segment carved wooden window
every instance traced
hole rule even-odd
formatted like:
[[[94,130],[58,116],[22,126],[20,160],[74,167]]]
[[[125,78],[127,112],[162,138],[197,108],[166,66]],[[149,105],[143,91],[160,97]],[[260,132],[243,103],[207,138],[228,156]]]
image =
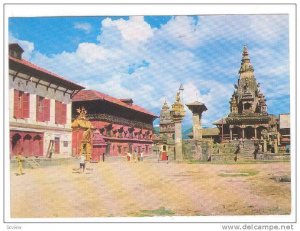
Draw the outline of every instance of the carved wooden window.
[[[29,118],[30,102],[29,103],[30,97],[29,93],[26,93],[22,91],[14,90],[14,117],[17,118]]]
[[[66,104],[63,103],[59,101],[55,101],[55,123],[58,124],[66,124]]]
[[[47,99],[43,97],[39,96],[37,96],[37,106],[36,115],[37,121],[41,121],[42,122],[46,121],[50,121],[50,99]]]

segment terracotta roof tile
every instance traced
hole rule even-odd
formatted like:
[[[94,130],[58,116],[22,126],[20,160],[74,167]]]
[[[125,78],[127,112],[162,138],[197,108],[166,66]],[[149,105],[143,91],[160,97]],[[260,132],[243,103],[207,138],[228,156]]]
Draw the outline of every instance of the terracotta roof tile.
[[[62,77],[41,67],[38,66],[26,60],[22,59],[18,59],[10,56],[9,59],[11,61],[13,61],[26,66],[30,68],[41,72],[45,74],[49,75],[54,78],[58,79],[69,84],[71,84],[76,87],[80,89],[84,89],[85,88],[81,86]]]
[[[84,101],[101,100],[109,102],[124,107],[140,112],[150,115],[154,117],[158,117],[156,115],[141,107],[137,105],[132,104],[132,105],[127,104],[121,101],[121,100],[108,95],[94,90],[82,90],[73,97],[73,102]]]

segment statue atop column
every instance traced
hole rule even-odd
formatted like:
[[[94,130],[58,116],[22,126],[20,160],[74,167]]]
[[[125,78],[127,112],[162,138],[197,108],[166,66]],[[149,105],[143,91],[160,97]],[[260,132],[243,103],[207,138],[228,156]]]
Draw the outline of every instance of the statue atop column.
[[[180,92],[179,90],[176,94],[176,101],[173,103],[171,112],[172,120],[174,121],[175,127],[175,157],[177,161],[181,161],[183,160],[182,145],[182,129],[181,124],[183,119],[185,115],[184,106],[180,99]]]

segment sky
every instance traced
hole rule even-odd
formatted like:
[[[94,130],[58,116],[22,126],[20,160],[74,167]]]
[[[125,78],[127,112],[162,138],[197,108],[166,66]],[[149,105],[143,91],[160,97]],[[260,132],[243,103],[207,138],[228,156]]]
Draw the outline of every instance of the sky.
[[[213,15],[203,16],[136,16],[114,17],[43,17],[9,18],[9,43],[18,42],[25,51],[23,57],[31,62],[58,74],[87,88],[102,92],[118,98],[132,98],[135,103],[158,115],[165,100],[171,105],[175,100],[175,94],[183,83],[183,102],[188,103],[197,100],[205,104],[208,109],[202,116],[202,126],[207,127],[213,127],[213,122],[229,114],[229,101],[239,77],[238,72],[241,62],[243,46],[247,44],[256,79],[260,84],[260,88],[267,100],[268,110],[270,114],[290,113],[289,39],[288,15]],[[186,107],[186,115],[183,121],[183,128],[186,129],[192,126],[191,112]],[[160,122],[156,119],[154,125]]]

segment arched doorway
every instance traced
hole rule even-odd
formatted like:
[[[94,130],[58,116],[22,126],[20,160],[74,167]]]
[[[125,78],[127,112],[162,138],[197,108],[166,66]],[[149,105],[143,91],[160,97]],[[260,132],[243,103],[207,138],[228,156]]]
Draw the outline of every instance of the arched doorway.
[[[259,126],[257,129],[257,139],[262,139],[262,132],[263,130],[267,130],[267,128],[263,126]]]
[[[245,139],[251,139],[255,137],[255,135],[254,128],[250,126],[249,126],[245,128]]]
[[[26,134],[23,139],[23,150],[24,156],[31,156],[33,154],[32,151],[32,137],[28,134]]]
[[[41,136],[40,135],[36,135],[35,137],[34,135],[33,142],[33,155],[36,156],[42,156],[43,154],[43,141]]]
[[[12,136],[11,147],[11,153],[12,151],[11,155],[16,155],[20,152],[21,152],[22,145],[21,142],[21,135],[18,133],[17,133]]]

